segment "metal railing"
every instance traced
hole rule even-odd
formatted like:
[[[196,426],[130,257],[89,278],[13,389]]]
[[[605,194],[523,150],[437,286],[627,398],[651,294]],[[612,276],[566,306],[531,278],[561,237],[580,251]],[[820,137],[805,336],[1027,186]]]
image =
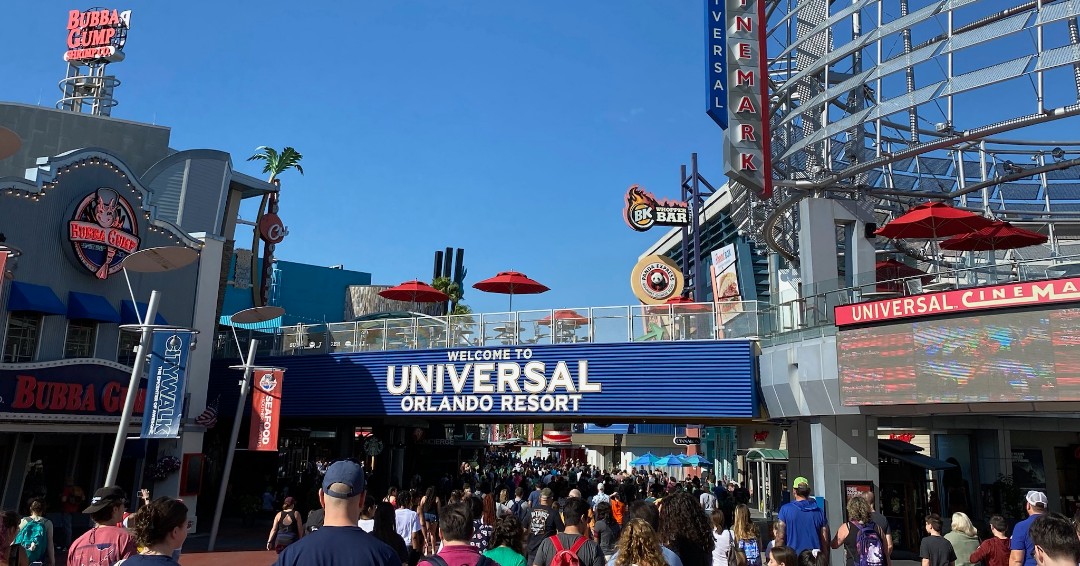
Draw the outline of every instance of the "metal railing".
[[[572,309],[537,310],[446,316],[432,316],[289,326],[282,327],[274,337],[273,355],[297,355],[447,348],[521,346],[593,343],[609,343],[757,338],[762,333],[760,312],[766,305],[753,301],[723,303],[719,313],[713,303],[687,303],[672,305],[595,307]],[[227,347],[228,341],[221,341],[221,347]]]
[[[726,302],[719,309],[712,303],[692,303],[656,306],[621,306],[486,313],[449,316],[430,316],[287,326],[270,333],[259,333],[261,355],[299,355],[470,347],[490,347],[650,341],[674,341],[728,339],[759,339],[782,341],[835,332],[833,309],[839,305],[947,290],[1080,275],[1080,254],[1044,259],[1005,261],[877,282],[875,273],[856,274],[853,285],[842,286],[840,279],[804,285],[792,294],[801,296],[775,304],[754,301]],[[215,355],[236,357],[234,342],[224,335],[215,342]]]
[[[855,274],[853,286],[837,280],[819,282],[815,285],[803,284],[800,298],[787,300],[763,310],[763,315],[773,320],[763,326],[774,330],[767,337],[830,327],[834,324],[834,308],[839,305],[901,297],[943,291],[1017,282],[1045,280],[1063,277],[1080,276],[1080,254],[1049,258],[1018,260],[998,260],[994,263],[951,269],[887,280],[876,281],[876,272]]]

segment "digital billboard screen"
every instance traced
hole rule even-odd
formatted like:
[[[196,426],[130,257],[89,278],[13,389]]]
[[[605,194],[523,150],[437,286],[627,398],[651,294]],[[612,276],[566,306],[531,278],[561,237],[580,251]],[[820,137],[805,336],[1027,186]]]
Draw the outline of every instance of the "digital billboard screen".
[[[1004,313],[941,319],[859,328],[840,332],[837,337],[839,378],[843,403],[850,406],[931,403],[1010,402],[1025,401],[1080,401],[1080,307],[1056,310],[1011,311]]]

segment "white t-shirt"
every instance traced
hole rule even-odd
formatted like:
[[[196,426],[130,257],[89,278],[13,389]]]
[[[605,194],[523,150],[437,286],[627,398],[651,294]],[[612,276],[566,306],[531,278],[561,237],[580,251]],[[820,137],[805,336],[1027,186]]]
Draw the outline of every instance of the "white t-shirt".
[[[358,522],[358,526],[364,531],[369,533],[373,531],[374,525],[374,519],[360,519]]]
[[[404,540],[408,548],[412,548],[413,533],[422,531],[419,515],[415,511],[405,508],[400,508],[395,511],[395,530]]]
[[[713,534],[715,545],[712,555],[712,560],[713,566],[727,566],[727,556],[728,550],[734,539],[734,533],[730,530],[726,530],[718,534],[713,530]]]
[[[717,500],[716,496],[710,492],[706,491],[699,496],[699,501],[707,514],[711,515],[716,506]]]

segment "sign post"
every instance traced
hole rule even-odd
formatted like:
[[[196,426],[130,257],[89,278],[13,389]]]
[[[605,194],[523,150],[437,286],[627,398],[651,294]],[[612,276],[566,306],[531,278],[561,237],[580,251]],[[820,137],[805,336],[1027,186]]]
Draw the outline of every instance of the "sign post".
[[[124,406],[121,413],[120,421],[104,485],[109,486],[115,485],[131,415],[139,388],[146,353],[153,330],[151,323],[157,314],[160,297],[159,291],[152,290],[146,315],[141,325],[141,336],[135,359],[133,363]]]

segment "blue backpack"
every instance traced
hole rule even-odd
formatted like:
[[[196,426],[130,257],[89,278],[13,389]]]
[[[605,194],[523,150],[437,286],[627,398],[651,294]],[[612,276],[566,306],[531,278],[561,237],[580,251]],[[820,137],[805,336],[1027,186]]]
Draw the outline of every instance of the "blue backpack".
[[[26,518],[27,522],[17,535],[14,543],[19,545],[26,550],[30,563],[36,562],[40,562],[45,555],[48,547],[48,538],[45,526],[40,522],[31,518]]]

